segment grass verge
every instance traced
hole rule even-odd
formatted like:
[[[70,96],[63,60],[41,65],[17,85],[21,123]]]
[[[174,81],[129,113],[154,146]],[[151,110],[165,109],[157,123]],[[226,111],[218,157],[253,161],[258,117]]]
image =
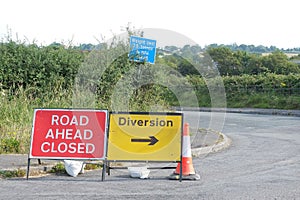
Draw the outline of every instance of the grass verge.
[[[26,170],[20,169],[16,169],[18,170],[0,170],[0,178],[4,179],[8,178],[23,177],[26,175]]]

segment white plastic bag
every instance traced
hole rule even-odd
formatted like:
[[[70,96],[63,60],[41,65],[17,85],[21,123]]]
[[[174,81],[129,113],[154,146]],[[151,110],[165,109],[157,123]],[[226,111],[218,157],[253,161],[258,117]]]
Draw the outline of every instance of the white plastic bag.
[[[148,167],[128,167],[128,170],[131,177],[134,178],[147,179],[149,175],[150,172],[151,171],[146,168]]]
[[[70,176],[75,177],[81,172],[83,173],[84,164],[83,161],[68,160],[64,160],[65,167],[66,171]]]

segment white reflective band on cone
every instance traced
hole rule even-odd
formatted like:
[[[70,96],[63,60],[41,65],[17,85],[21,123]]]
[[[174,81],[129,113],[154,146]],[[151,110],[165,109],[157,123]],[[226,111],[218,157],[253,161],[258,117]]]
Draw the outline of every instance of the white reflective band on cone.
[[[182,156],[185,157],[192,157],[191,148],[190,140],[190,136],[183,136],[183,149]]]

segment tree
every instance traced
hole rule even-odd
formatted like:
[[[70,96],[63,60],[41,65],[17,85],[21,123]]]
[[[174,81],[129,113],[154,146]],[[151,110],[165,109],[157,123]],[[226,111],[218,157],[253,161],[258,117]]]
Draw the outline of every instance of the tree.
[[[221,75],[240,75],[242,71],[242,66],[241,62],[230,48],[226,47],[219,47],[217,48],[209,48],[208,51],[209,54],[217,66],[219,71]]]
[[[300,71],[300,70],[296,63],[290,62],[288,57],[282,52],[278,50],[276,51],[275,51],[271,54],[267,56],[261,58],[262,60],[263,65],[271,72],[278,74],[282,74],[299,73]]]

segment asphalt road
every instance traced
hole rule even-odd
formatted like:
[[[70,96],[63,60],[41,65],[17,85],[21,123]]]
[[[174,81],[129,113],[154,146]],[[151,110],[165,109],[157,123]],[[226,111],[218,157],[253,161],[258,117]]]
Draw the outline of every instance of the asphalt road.
[[[65,175],[54,175],[27,180],[23,179],[16,179],[0,180],[0,199],[120,199],[300,199],[300,117],[295,117],[245,114],[221,113],[197,112],[185,112],[185,120],[195,127],[213,128],[224,133],[232,139],[232,145],[227,149],[220,152],[204,155],[193,159],[194,168],[201,177],[200,181],[173,181],[166,179],[173,170],[151,170],[149,179],[134,179],[129,177],[127,170],[112,170],[111,176],[106,176],[104,182],[101,181],[101,171],[97,170],[83,174],[75,178]]]

